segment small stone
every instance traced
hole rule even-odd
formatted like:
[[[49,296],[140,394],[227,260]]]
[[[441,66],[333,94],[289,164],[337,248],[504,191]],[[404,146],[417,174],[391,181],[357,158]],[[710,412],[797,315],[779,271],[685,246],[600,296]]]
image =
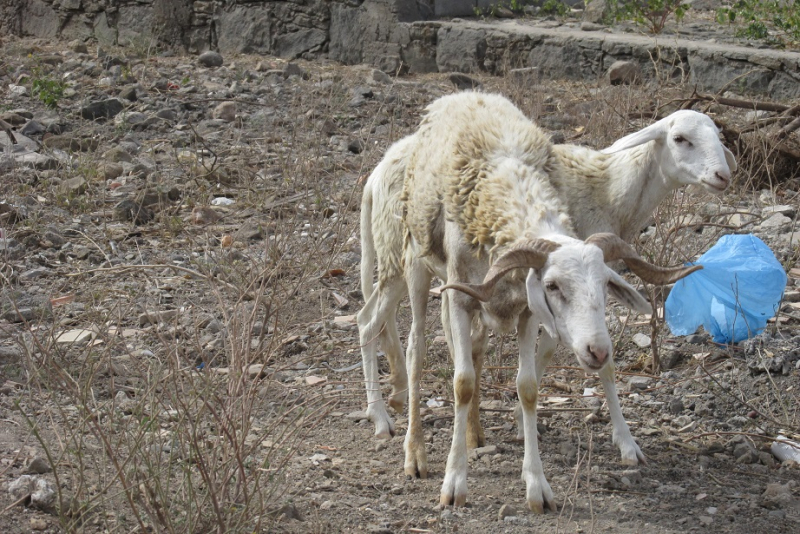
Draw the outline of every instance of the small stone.
[[[218,52],[212,51],[208,51],[201,54],[198,58],[198,62],[201,66],[209,68],[218,67],[223,66],[223,57]]]
[[[192,211],[191,217],[192,219],[192,223],[196,225],[203,225],[212,224],[218,221],[222,217],[213,208],[197,206]]]
[[[288,63],[285,67],[283,71],[283,75],[287,78],[291,76],[297,76],[303,79],[308,79],[308,74],[298,64],[294,63]]]
[[[108,118],[112,118],[121,112],[124,108],[122,101],[116,98],[109,99],[93,102],[85,106],[81,110],[81,117],[87,120],[95,120]]]
[[[19,278],[22,280],[33,280],[49,276],[53,274],[52,270],[42,267],[31,269],[20,273]]]
[[[644,390],[649,388],[652,381],[652,379],[648,377],[644,376],[631,376],[628,380],[629,391],[638,390]]]
[[[48,529],[48,523],[44,519],[38,518],[30,518],[30,526],[32,530],[40,531]]]
[[[645,348],[650,347],[651,343],[651,338],[645,334],[639,333],[635,333],[632,338],[634,342],[637,346],[641,348]]]
[[[346,419],[351,420],[356,422],[370,419],[365,411],[355,411],[351,412],[344,416]]]
[[[37,121],[33,120],[29,120],[25,125],[20,131],[21,134],[27,136],[38,135],[43,133],[46,131],[46,127]]]
[[[515,509],[512,505],[508,504],[503,504],[500,508],[498,512],[498,520],[505,520],[505,518],[518,515]]]
[[[135,86],[128,86],[120,90],[119,97],[127,100],[132,102],[138,100],[137,92]]]
[[[22,356],[21,350],[15,347],[0,346],[0,365],[19,362]]]
[[[676,415],[681,414],[684,410],[684,404],[681,398],[675,398],[669,401],[668,408],[669,412]]]
[[[795,500],[792,494],[790,483],[783,485],[779,483],[769,483],[761,497],[761,505],[767,508],[773,509],[778,508],[785,508],[793,503]]]
[[[212,118],[223,120],[227,122],[233,122],[236,117],[236,106],[235,102],[221,102],[214,110],[212,114]]]
[[[146,224],[154,218],[154,212],[150,209],[135,201],[127,199],[118,203],[114,208],[115,219],[126,222],[131,222],[138,225]]]
[[[102,157],[107,161],[117,163],[132,162],[133,158],[131,154],[123,148],[119,147],[113,147],[104,153]]]
[[[41,457],[36,457],[31,460],[26,469],[26,473],[31,474],[44,474],[52,471],[50,464],[45,458]]]
[[[347,147],[349,152],[356,154],[360,154],[364,148],[364,144],[362,140],[358,139],[354,139],[349,142]]]
[[[116,126],[130,127],[139,125],[143,125],[147,120],[147,116],[143,113],[139,112],[122,112],[115,117],[114,122]]]
[[[387,84],[391,84],[392,80],[390,76],[381,70],[377,69],[372,69],[372,80],[379,83]]]
[[[661,369],[666,370],[674,369],[680,362],[682,358],[682,352],[675,350],[667,351],[662,355],[660,359]]]
[[[632,85],[640,82],[641,78],[641,72],[638,63],[631,61],[615,61],[609,68],[607,76],[610,84],[613,85]]]
[[[685,342],[691,344],[706,344],[709,338],[708,335],[702,334],[693,334],[685,337]]]
[[[582,21],[579,28],[583,31],[601,31],[604,27],[603,25],[588,21]]]
[[[329,510],[334,507],[334,502],[330,500],[329,500],[322,502],[319,508],[321,510]]]
[[[762,216],[767,216],[772,215],[778,213],[788,217],[792,218],[796,215],[797,211],[797,207],[790,205],[775,205],[773,206],[767,206],[762,209]]]
[[[698,516],[698,520],[703,524],[705,525],[709,525],[713,522],[713,518],[710,516]]]
[[[497,454],[498,450],[497,446],[493,445],[489,445],[487,446],[481,447],[474,449],[474,452],[478,458],[479,458],[485,455],[492,455]]]
[[[479,81],[471,77],[464,74],[458,73],[451,73],[448,78],[454,84],[457,89],[462,90],[471,90],[480,88],[483,85]]]
[[[760,223],[760,228],[765,229],[771,229],[780,228],[792,224],[792,219],[780,213],[776,213],[765,220]]]
[[[113,180],[120,177],[123,173],[123,168],[120,164],[112,162],[108,162],[101,165],[100,169],[99,169],[102,175],[105,180]]]
[[[77,176],[74,178],[70,178],[60,183],[59,188],[64,195],[76,196],[84,194],[89,185],[86,181],[86,179],[81,176]]]

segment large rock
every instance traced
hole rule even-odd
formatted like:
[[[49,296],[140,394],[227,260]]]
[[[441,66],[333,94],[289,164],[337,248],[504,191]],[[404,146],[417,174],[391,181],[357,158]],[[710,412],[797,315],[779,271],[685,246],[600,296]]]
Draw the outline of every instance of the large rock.
[[[109,24],[107,15],[105,12],[101,12],[94,18],[94,35],[97,40],[99,45],[104,46],[108,46],[115,45],[117,42],[118,30]]]
[[[60,20],[56,11],[48,4],[40,0],[26,0],[22,10],[23,13],[21,26],[22,34],[43,38],[51,39],[57,37],[60,24]]]
[[[606,0],[587,0],[583,15],[583,20],[592,23],[603,23],[609,14],[609,8]]]
[[[142,45],[148,45],[153,38],[153,10],[151,6],[147,5],[134,5],[123,6],[119,8],[117,25],[118,33],[117,41],[121,46]]]
[[[310,28],[280,35],[275,40],[275,54],[281,57],[291,59],[297,58],[305,52],[312,51],[316,49],[320,49],[327,39],[326,33],[320,29]]]
[[[555,79],[564,78],[578,80],[594,77],[601,72],[603,54],[601,50],[584,46],[578,41],[570,39],[553,39],[534,47],[529,54],[527,65],[533,67],[537,67],[539,75],[546,79]]]
[[[766,93],[776,73],[768,68],[758,68],[754,65],[745,61],[725,61],[715,53],[701,53],[689,54],[688,61],[690,68],[690,85],[696,85],[701,91],[717,92],[725,87],[739,94]]]
[[[485,31],[458,27],[442,27],[437,34],[437,47],[436,62],[440,72],[456,71],[461,72],[476,72],[482,69],[483,63],[487,48]]]
[[[378,67],[387,72],[395,72],[401,65],[403,51],[410,41],[409,34],[410,25],[397,23],[418,20],[420,11],[407,0],[371,0],[356,7],[349,4],[335,2],[330,7],[329,58],[348,64],[366,63]]]
[[[229,52],[267,54],[271,53],[271,12],[263,6],[239,6],[230,11],[220,11],[215,18],[218,38],[217,45],[221,52]]]

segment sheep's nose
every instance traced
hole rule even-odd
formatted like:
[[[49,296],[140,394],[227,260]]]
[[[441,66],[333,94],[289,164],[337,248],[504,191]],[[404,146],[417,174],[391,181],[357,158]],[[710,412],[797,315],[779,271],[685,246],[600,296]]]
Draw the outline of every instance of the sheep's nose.
[[[594,347],[590,344],[587,348],[589,355],[597,362],[598,366],[602,366],[605,362],[608,356],[608,350],[602,348]]]
[[[731,174],[718,171],[715,174],[716,178],[721,182],[724,187],[728,187],[730,180],[730,175]]]

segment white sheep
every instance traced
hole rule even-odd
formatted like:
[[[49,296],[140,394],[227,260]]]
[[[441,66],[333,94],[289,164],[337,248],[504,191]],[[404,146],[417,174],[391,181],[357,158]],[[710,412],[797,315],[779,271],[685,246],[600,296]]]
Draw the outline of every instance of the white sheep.
[[[445,504],[464,504],[466,497],[466,437],[467,413],[477,385],[471,336],[489,327],[499,331],[519,330],[520,366],[517,382],[525,420],[525,457],[523,469],[530,509],[541,512],[545,502],[553,507],[552,493],[543,475],[535,432],[537,385],[534,356],[539,323],[555,338],[572,349],[586,370],[599,370],[611,361],[611,344],[604,322],[606,289],[627,306],[639,310],[648,309],[648,302],[603,262],[623,258],[633,271],[653,283],[667,283],[691,272],[692,268],[662,270],[646,263],[616,236],[605,234],[590,237],[585,243],[570,236],[571,223],[544,171],[553,157],[547,137],[508,101],[496,95],[463,93],[442,98],[432,104],[417,134],[408,142],[404,191],[406,235],[402,268],[410,296],[413,320],[409,344],[409,428],[405,442],[405,472],[410,475],[427,476],[427,464],[419,417],[419,381],[425,349],[424,328],[427,295],[434,273],[462,292],[447,298],[446,334],[454,353],[456,410],[454,434],[440,500]],[[378,284],[358,318],[364,347],[370,344],[395,308],[403,292],[401,283],[386,285],[395,291],[383,291],[380,274]],[[480,286],[464,284],[485,278]],[[519,269],[529,270],[527,279]],[[490,266],[492,256],[500,257]]]
[[[645,225],[658,204],[672,191],[683,185],[700,184],[709,191],[717,193],[725,189],[736,166],[733,156],[720,142],[718,130],[711,119],[700,113],[685,110],[676,112],[639,131],[624,137],[602,152],[579,146],[566,144],[553,146],[548,176],[566,205],[579,238],[585,238],[594,233],[610,231],[630,242]],[[398,199],[368,193],[372,188],[395,194],[400,190],[405,168],[406,152],[411,144],[411,136],[395,144],[372,174],[365,188],[365,205],[375,205],[375,213],[390,213],[394,226],[381,226],[381,219],[374,220],[375,234],[381,236],[379,244],[364,238],[364,233],[374,231],[362,222],[362,286],[371,288],[374,259],[368,259],[367,253],[381,257],[399,257],[401,248],[398,218],[400,211]],[[614,388],[614,369],[609,366],[600,376],[606,392],[614,431],[614,441],[620,448],[624,463],[635,464],[644,458],[624,422]],[[393,407],[402,409],[402,399],[394,392],[403,391],[408,382],[398,378],[392,357],[400,351],[395,325],[387,325],[384,339],[394,334],[396,350],[392,355],[385,349],[392,369]],[[476,394],[469,416],[468,443],[471,448],[486,443],[478,416],[479,398]],[[555,350],[555,343],[544,333],[538,344],[537,375],[539,381]],[[373,418],[378,436],[387,438],[392,424],[377,392],[377,401],[372,400],[369,406],[382,415]],[[479,329],[473,335],[474,362],[479,375],[487,339]],[[447,334],[447,294],[442,294],[443,323]],[[405,289],[398,289],[398,301],[405,293]],[[523,429],[520,424],[518,438],[522,438]]]

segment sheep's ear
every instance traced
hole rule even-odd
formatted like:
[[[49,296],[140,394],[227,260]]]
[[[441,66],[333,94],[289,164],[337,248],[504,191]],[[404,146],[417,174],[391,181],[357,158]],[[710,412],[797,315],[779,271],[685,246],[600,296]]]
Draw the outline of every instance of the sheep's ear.
[[[662,120],[657,122],[638,131],[630,134],[618,140],[610,146],[600,151],[605,154],[611,154],[641,145],[650,141],[663,138],[667,134],[668,130],[666,123]]]
[[[728,165],[731,172],[732,173],[737,170],[738,166],[736,162],[733,154],[727,147],[723,146],[723,149],[726,162]]]
[[[544,287],[538,274],[534,269],[530,269],[526,281],[526,288],[529,308],[533,314],[534,318],[542,325],[547,333],[555,340],[559,339],[555,324],[555,320],[545,299]]]
[[[649,302],[634,288],[613,270],[609,269],[612,273],[608,284],[609,294],[620,303],[630,309],[642,313],[652,313],[652,308]]]

